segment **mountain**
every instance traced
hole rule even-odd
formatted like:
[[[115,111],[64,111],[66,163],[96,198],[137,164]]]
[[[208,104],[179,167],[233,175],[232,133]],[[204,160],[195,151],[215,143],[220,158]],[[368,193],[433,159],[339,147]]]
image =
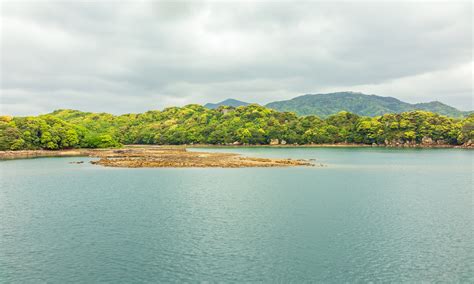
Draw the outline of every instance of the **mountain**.
[[[231,107],[245,106],[251,104],[249,103],[233,99],[226,99],[226,100],[216,103],[208,103],[203,106],[209,109],[214,109],[219,107],[220,106],[233,106]]]
[[[422,110],[429,111],[435,113],[441,114],[452,117],[463,117],[468,115],[473,112],[471,111],[461,111],[455,108],[437,101],[432,101],[434,102],[412,104],[417,110]]]
[[[297,113],[299,115],[316,115],[322,117],[326,117],[330,115],[335,114],[341,111],[346,111],[364,116],[377,116],[389,113],[398,113],[415,110],[424,110],[452,117],[463,117],[472,112],[464,112],[452,107],[437,101],[425,103],[412,104],[404,102],[392,97],[385,97],[352,92],[335,92],[337,93],[319,94],[310,94],[299,96],[289,100],[272,102],[267,104],[266,107],[281,111],[288,111]]]

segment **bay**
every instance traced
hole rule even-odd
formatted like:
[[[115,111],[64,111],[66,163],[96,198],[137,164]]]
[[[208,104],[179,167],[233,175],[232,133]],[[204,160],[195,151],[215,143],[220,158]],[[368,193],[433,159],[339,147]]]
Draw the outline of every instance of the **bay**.
[[[0,161],[0,282],[83,282],[180,282],[184,281],[287,282],[319,281],[330,282],[392,282],[413,281],[474,282],[473,207],[473,151],[458,149],[315,148],[258,148],[230,148],[191,149],[195,151],[227,151],[250,156],[313,159],[324,167],[218,169],[212,168],[178,169],[134,169],[106,168],[89,164],[90,158],[46,158]],[[85,164],[69,164],[81,160]]]

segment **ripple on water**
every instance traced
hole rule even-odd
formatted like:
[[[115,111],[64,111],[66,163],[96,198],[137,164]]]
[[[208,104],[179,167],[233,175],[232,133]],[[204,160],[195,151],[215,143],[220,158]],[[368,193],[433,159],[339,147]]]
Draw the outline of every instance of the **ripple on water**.
[[[0,279],[5,282],[192,282],[196,281],[279,282],[319,281],[324,282],[474,282],[474,269],[472,195],[472,151],[450,150],[420,151],[401,151],[330,149],[260,149],[231,149],[251,156],[314,159],[328,165],[328,168],[245,169],[108,169],[87,164],[68,164],[75,158],[51,158],[0,162]]]

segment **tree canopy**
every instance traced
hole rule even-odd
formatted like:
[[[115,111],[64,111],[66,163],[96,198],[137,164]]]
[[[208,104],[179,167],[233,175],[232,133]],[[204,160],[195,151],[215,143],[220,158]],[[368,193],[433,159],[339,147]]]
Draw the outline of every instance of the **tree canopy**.
[[[18,117],[0,116],[0,150],[42,149],[93,148],[115,147],[126,144],[227,144],[236,142],[244,144],[267,144],[276,139],[292,144],[351,143],[371,144],[414,143],[421,143],[428,140],[437,143],[458,145],[474,138],[474,114],[460,120],[424,111],[414,111],[397,114],[386,114],[375,117],[366,117],[346,112],[341,112],[323,119],[316,116],[299,116],[290,112],[280,112],[257,105],[234,107],[222,106],[216,109],[208,109],[199,105],[192,104],[182,107],[172,107],[159,111],[150,111],[138,114],[115,115],[104,113],[92,113],[73,110],[58,110],[50,114],[33,117]]]

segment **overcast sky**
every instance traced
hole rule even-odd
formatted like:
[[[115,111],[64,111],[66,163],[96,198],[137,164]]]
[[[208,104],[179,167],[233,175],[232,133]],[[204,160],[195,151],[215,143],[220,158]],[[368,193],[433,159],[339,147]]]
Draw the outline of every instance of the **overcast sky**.
[[[119,113],[139,112],[169,106],[222,101],[227,98],[262,103],[291,98],[302,94],[338,91],[354,91],[393,97],[413,103],[437,100],[465,110],[473,109],[473,57],[473,9],[471,1],[435,3],[391,2],[341,2],[337,3],[321,2],[184,2],[130,1],[123,3],[91,1],[63,2],[2,1],[1,9],[1,114],[21,115],[45,113],[60,108]]]

